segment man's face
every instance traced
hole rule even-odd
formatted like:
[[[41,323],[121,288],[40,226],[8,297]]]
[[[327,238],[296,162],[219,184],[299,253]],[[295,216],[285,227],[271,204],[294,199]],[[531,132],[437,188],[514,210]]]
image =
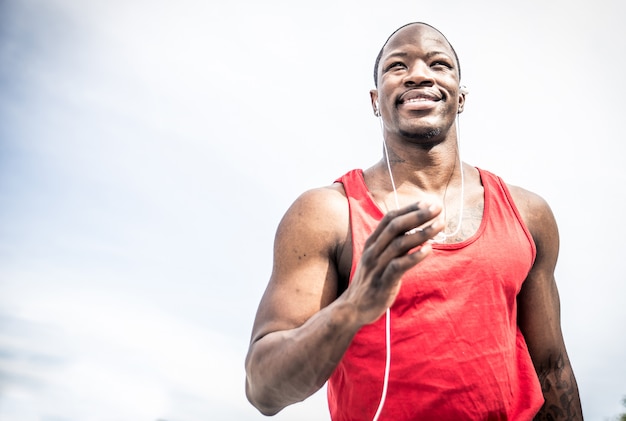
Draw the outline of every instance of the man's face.
[[[373,99],[377,99],[388,131],[413,139],[442,140],[452,124],[464,101],[464,97],[459,94],[459,80],[457,64],[454,53],[446,39],[437,31],[427,26],[416,24],[402,29],[392,37],[384,48],[379,67],[379,85],[377,90],[373,92]]]

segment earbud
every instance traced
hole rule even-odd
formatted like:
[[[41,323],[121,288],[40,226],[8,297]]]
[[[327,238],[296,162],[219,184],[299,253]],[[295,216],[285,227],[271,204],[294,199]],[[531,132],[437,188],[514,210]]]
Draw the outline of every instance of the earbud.
[[[376,100],[374,112],[376,117],[380,117],[381,115],[379,104],[378,100],[377,102]]]

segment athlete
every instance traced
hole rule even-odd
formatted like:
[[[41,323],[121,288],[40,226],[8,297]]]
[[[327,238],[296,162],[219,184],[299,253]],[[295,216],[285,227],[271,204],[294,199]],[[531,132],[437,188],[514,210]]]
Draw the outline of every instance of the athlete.
[[[374,114],[380,119],[384,143],[382,160],[368,169],[348,171],[331,185],[305,192],[293,203],[280,222],[275,239],[273,271],[256,316],[246,363],[246,394],[251,403],[264,415],[274,415],[286,406],[306,399],[326,383],[331,420],[583,420],[579,392],[561,332],[559,299],[554,273],[559,247],[557,225],[548,204],[538,195],[505,183],[494,174],[461,162],[457,121],[466,104],[467,91],[461,86],[459,60],[449,41],[436,29],[424,23],[410,23],[396,30],[385,43],[376,61],[371,101]]]

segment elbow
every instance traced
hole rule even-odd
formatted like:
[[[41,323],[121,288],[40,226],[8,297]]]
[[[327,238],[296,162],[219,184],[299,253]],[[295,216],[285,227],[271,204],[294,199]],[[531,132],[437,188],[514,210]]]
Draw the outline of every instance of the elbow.
[[[249,402],[262,414],[266,416],[274,416],[284,408],[282,406],[278,406],[271,398],[266,395],[264,397],[262,393],[255,392],[257,391],[250,383],[249,379],[246,379],[246,384],[245,388],[246,396]]]
[[[257,372],[254,368],[254,359],[250,351],[246,358],[245,367],[246,371],[245,386],[245,392],[247,400],[262,414],[266,416],[271,416],[275,415],[282,410],[285,406],[279,406],[276,401],[275,397],[271,392],[271,387],[262,380],[267,378],[262,374]]]

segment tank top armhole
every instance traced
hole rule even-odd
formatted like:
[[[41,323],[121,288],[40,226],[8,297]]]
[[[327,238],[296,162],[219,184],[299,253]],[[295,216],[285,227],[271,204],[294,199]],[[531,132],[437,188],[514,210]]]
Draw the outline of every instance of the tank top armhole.
[[[358,227],[370,221],[365,222],[366,215],[372,213],[378,221],[383,217],[382,213],[373,200],[366,186],[362,169],[354,169],[349,171],[334,182],[342,184],[344,190],[348,201],[350,225],[350,233],[352,245],[352,251],[351,253],[352,259],[348,282],[348,285],[351,281],[360,258],[360,254],[357,249],[365,244],[359,243],[359,238],[354,231],[355,221]]]

